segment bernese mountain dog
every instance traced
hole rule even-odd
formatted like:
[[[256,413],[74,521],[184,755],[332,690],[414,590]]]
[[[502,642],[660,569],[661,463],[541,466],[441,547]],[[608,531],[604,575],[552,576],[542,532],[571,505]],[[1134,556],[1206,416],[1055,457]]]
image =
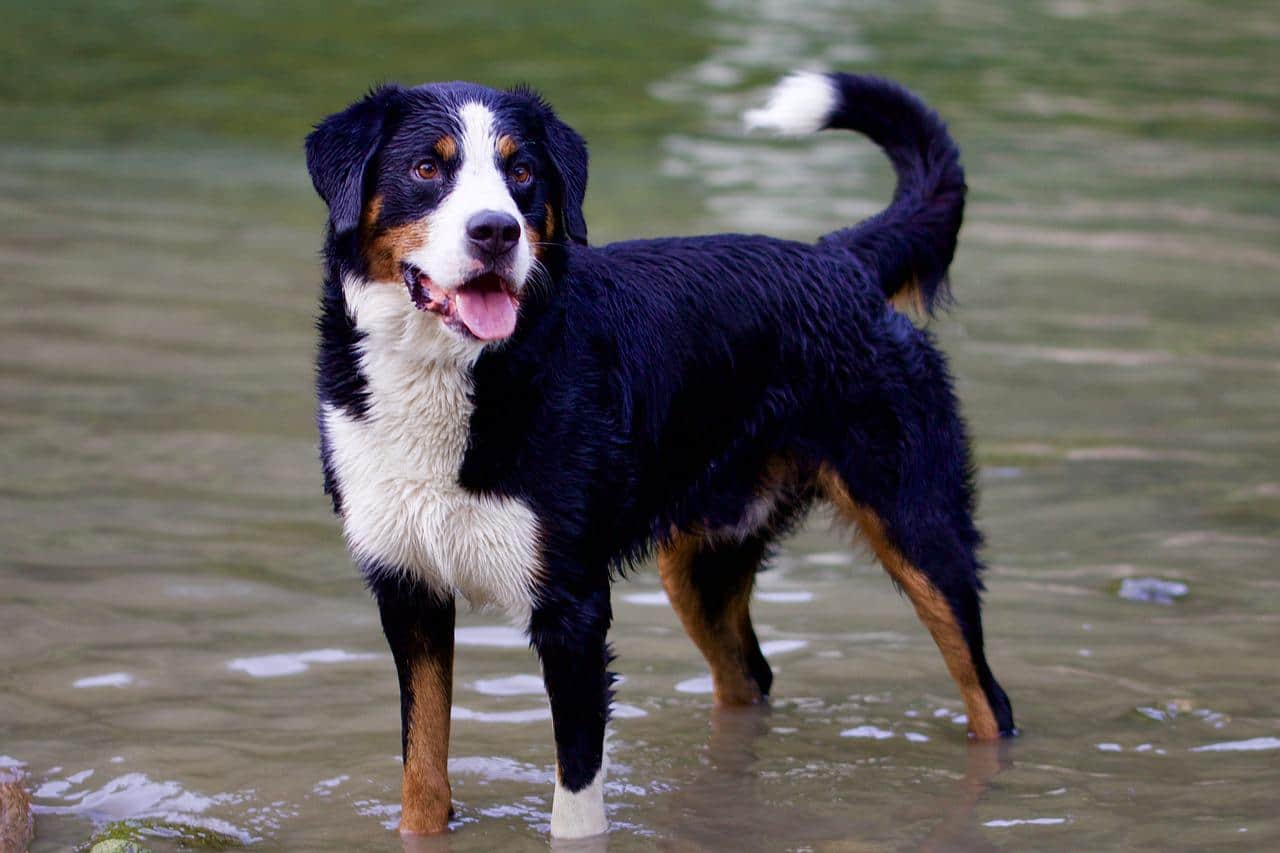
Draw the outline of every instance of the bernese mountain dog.
[[[895,197],[884,212],[808,243],[742,234],[639,240],[590,247],[583,212],[588,160],[584,140],[530,89],[497,90],[464,82],[381,87],[317,125],[306,141],[307,168],[329,211],[316,378],[323,477],[351,553],[374,595],[400,680],[403,763],[401,831],[409,835],[446,831],[452,811],[447,769],[456,601],[499,607],[524,630],[540,662],[553,717],[557,766],[550,834],[564,839],[606,832],[604,736],[611,705],[610,585],[620,571],[653,553],[669,600],[711,670],[715,702],[732,707],[763,701],[773,680],[748,614],[754,578],[773,545],[821,501],[860,532],[935,639],[964,703],[971,737],[988,740],[1015,732],[1011,706],[984,658],[973,469],[947,363],[930,336],[898,309],[906,302],[928,312],[943,303],[967,190],[956,147],[938,116],[905,88],[881,78],[804,72],[784,79],[747,124],[787,134],[839,128],[863,133],[885,150],[898,175]]]

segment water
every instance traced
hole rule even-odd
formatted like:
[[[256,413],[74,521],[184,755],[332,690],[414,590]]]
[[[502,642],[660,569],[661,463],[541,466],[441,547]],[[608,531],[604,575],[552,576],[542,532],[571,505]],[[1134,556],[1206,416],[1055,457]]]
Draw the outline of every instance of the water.
[[[321,14],[279,3],[141,8],[129,3],[5,4],[0,158],[0,765],[22,765],[37,809],[37,850],[66,849],[114,818],[145,817],[187,822],[272,849],[394,848],[399,779],[396,683],[372,607],[349,565],[321,492],[312,420],[310,360],[321,212],[301,165],[300,140],[310,124],[381,78],[536,82],[593,144],[588,214],[594,239],[746,228],[805,238],[878,209],[892,188],[887,166],[870,146],[839,135],[803,143],[742,138],[734,117],[782,70],[818,63],[901,77],[941,108],[964,147],[973,199],[953,275],[959,308],[933,325],[954,363],[975,437],[988,535],[990,660],[1013,700],[1023,737],[991,747],[966,745],[960,705],[934,647],[882,573],[821,517],[794,540],[761,582],[755,617],[779,677],[767,713],[713,714],[704,671],[648,571],[616,590],[619,711],[611,728],[610,849],[871,849],[1272,848],[1279,845],[1280,727],[1274,649],[1280,630],[1280,290],[1280,80],[1276,64],[1280,19],[1268,2],[858,3],[715,0],[708,3],[525,6],[481,1],[448,8],[354,4]],[[452,770],[460,827],[439,850],[543,849],[552,782],[551,728],[530,652],[494,616],[468,616],[459,643]],[[1166,604],[1119,594],[1127,577],[1186,587]]]

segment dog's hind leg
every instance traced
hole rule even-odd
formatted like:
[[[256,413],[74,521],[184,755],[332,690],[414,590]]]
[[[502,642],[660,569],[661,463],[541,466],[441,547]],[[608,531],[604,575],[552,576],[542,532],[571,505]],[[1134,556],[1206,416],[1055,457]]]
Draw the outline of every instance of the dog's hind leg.
[[[903,510],[898,501],[884,501],[895,508],[885,513],[860,500],[846,478],[829,468],[820,472],[820,485],[842,516],[855,523],[890,576],[911,601],[919,617],[931,633],[960,692],[966,708],[969,730],[977,739],[988,740],[1016,732],[1009,701],[992,674],[985,658],[981,617],[979,566],[974,550],[978,536],[967,519],[967,508],[932,506],[928,512]],[[959,511],[965,519],[958,524],[949,521]]]
[[[668,597],[688,634],[705,658],[711,670],[715,702],[722,706],[741,706],[759,702],[769,693],[772,680],[772,672],[760,649],[749,615],[749,604],[756,572],[765,556],[769,544],[760,536],[751,536],[742,542],[706,538],[690,534],[676,533],[660,550],[658,556],[659,573]]]
[[[409,835],[432,834],[447,831],[451,808],[451,793],[447,772],[447,765],[450,730],[455,614],[453,597],[442,598],[419,583],[399,575],[386,575],[369,572],[369,584],[379,605],[382,624],[398,671],[401,700],[403,774],[400,832]]]

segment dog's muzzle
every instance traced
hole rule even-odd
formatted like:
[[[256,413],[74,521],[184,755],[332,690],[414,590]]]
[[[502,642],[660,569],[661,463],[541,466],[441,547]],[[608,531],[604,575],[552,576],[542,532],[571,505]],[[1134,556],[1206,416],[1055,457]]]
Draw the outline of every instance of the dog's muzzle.
[[[440,315],[451,328],[485,342],[499,341],[511,336],[515,328],[519,302],[515,287],[508,281],[491,270],[478,273],[457,287],[449,289],[439,287],[418,267],[407,263],[402,265],[405,283],[412,301],[418,309]]]

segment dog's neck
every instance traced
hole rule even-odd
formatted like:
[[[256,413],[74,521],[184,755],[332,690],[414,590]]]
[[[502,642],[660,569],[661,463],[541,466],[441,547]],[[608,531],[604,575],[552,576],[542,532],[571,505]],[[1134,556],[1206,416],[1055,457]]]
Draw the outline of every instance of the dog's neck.
[[[408,297],[402,284],[345,278],[343,284],[347,315],[361,336],[359,344],[359,369],[367,384],[369,401],[368,422],[412,458],[409,464],[421,469],[445,466],[435,474],[452,479],[465,450],[471,411],[471,369],[483,349],[481,342],[469,340],[446,328],[438,316],[417,309]]]
[[[469,445],[473,400],[472,369],[484,346],[445,327],[438,316],[415,308],[402,285],[348,279],[343,282],[347,316],[360,334],[355,346],[358,368],[365,382],[367,405],[360,417],[331,406],[321,409],[331,465],[343,493],[343,522],[348,545],[361,563],[396,573],[406,573],[445,595],[458,591],[475,605],[496,604],[522,624],[528,624],[534,582],[539,571],[537,520],[524,504],[471,494],[459,484],[459,472]]]
[[[466,338],[447,329],[438,316],[418,309],[407,295],[402,282],[371,281],[353,276],[344,276],[342,286],[347,315],[354,327],[365,338],[362,347],[365,357],[375,353],[377,357],[402,362],[405,368],[468,371],[479,357],[484,347],[482,342]]]

